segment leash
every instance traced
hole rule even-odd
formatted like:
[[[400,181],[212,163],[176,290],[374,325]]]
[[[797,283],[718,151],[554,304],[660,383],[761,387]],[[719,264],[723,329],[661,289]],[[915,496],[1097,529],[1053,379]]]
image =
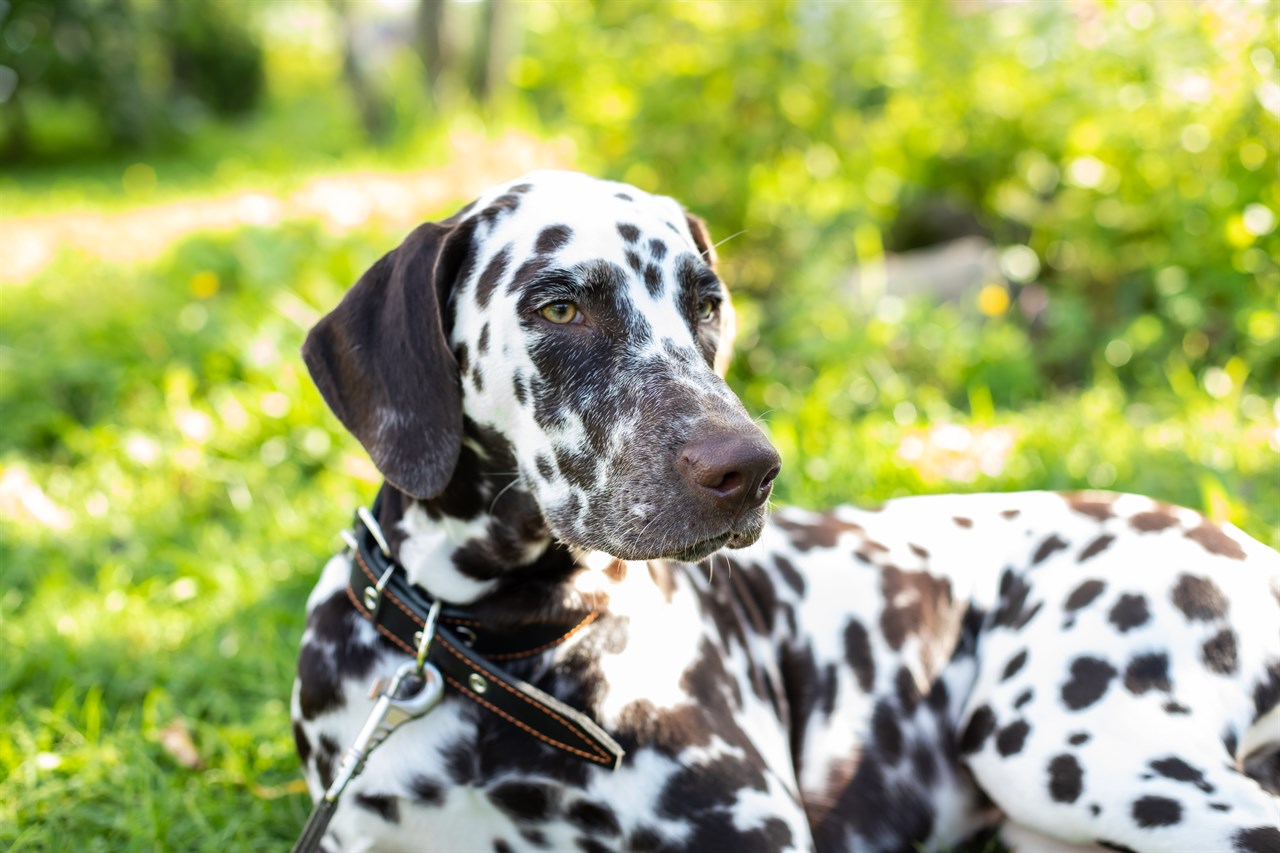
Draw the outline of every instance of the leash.
[[[338,773],[313,810],[298,840],[292,849],[294,853],[310,853],[317,850],[338,805],[339,799],[348,784],[361,773],[370,753],[387,739],[397,728],[410,720],[422,717],[438,704],[443,695],[443,683],[439,672],[425,661],[425,653],[401,666],[384,690],[380,679],[373,687],[378,697],[373,709],[351,746],[344,755]]]
[[[460,608],[446,606],[410,584],[403,568],[392,559],[388,544],[373,514],[361,506],[357,512],[353,531],[342,531],[352,559],[347,594],[356,610],[383,636],[411,656],[384,687],[382,678],[373,685],[370,695],[377,697],[372,711],[342,761],[337,774],[315,806],[292,853],[311,853],[318,848],[347,785],[363,771],[369,754],[403,724],[426,715],[441,701],[446,685],[540,741],[574,757],[617,770],[626,751],[590,717],[498,667],[493,661],[522,659],[536,655],[569,639],[596,619],[599,611],[592,611],[572,625],[536,625],[509,630],[492,630]]]

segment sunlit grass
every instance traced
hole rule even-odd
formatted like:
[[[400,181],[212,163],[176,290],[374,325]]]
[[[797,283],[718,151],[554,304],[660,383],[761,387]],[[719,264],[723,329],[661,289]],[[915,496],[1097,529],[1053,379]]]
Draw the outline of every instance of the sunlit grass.
[[[474,188],[508,180],[532,169],[566,165],[570,155],[564,145],[513,132],[492,139],[471,130],[456,130],[439,146],[446,151],[425,159],[431,167],[396,171],[349,170],[302,179],[304,168],[286,182],[256,182],[252,190],[222,191],[211,197],[188,196],[158,204],[138,204],[127,209],[48,213],[29,217],[11,217],[5,222],[6,240],[0,246],[0,282],[25,282],[53,261],[59,252],[124,263],[155,259],[175,241],[192,233],[231,230],[248,225],[268,226],[295,220],[319,220],[337,234],[373,225],[407,231],[425,218],[462,205]],[[140,170],[155,180],[151,167],[135,163],[126,169],[125,181]],[[463,165],[449,169],[440,168],[453,160]]]
[[[1032,352],[1041,342],[1007,318],[984,318],[977,304],[928,305],[887,300],[877,313],[860,313],[837,290],[797,287],[782,318],[763,314],[755,302],[742,305],[739,357],[730,377],[752,411],[761,412],[786,460],[779,484],[779,498],[812,505],[939,491],[1096,488],[1134,491],[1205,510],[1217,520],[1236,523],[1263,541],[1280,546],[1280,405],[1267,378],[1250,377],[1239,358],[1194,374],[1181,356],[1137,357],[1125,365],[1127,381],[1098,353],[1091,368],[1092,384],[1079,389],[1049,387],[1035,369]]]

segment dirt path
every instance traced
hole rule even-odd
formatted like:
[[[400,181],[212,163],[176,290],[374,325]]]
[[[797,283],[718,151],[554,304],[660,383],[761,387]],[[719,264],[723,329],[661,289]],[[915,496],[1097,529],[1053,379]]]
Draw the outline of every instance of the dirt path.
[[[512,133],[491,141],[479,135],[458,133],[452,138],[449,165],[407,172],[357,172],[313,178],[295,192],[282,196],[248,191],[212,198],[206,197],[110,213],[79,212],[0,219],[0,282],[11,284],[29,281],[65,249],[97,259],[126,263],[155,258],[178,239],[194,232],[231,229],[248,225],[267,226],[294,219],[316,219],[339,233],[371,223],[409,228],[452,202],[466,201],[481,189],[536,168],[566,167],[572,163],[572,144],[565,140],[547,142]]]

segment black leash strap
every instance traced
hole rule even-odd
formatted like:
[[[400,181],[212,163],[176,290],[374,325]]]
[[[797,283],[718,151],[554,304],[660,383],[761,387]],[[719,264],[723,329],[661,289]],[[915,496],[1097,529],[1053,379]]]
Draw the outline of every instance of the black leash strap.
[[[314,808],[300,836],[292,849],[292,853],[312,853],[317,850],[338,805],[338,801],[321,798]]]

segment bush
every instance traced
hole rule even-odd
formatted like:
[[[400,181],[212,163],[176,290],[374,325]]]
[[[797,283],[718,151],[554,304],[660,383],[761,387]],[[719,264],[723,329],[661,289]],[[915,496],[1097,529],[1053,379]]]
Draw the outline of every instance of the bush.
[[[208,0],[161,4],[75,0],[14,0],[0,11],[0,102],[8,101],[0,139],[0,157],[5,161],[81,156],[108,148],[141,149],[179,141],[192,132],[203,113],[233,117],[250,111],[260,100],[266,86],[262,53],[243,17],[246,4]]]
[[[1110,362],[1127,386],[1139,386],[1172,357],[1198,373],[1238,357],[1266,393],[1274,393],[1280,370],[1280,233],[1275,228],[1280,192],[1274,178],[1280,146],[1268,5],[1133,4],[955,4],[904,1],[875,3],[581,4],[533,7],[528,23],[535,32],[511,74],[547,123],[573,132],[605,172],[681,198],[733,239],[730,280],[769,301],[770,313],[786,315],[799,287],[828,293],[853,265],[878,262],[885,245],[901,247],[977,230],[1004,247],[1030,247],[1006,273],[1012,292],[1011,311],[1030,336],[1025,354],[1041,379],[1061,386],[1088,382],[1112,341]]]

